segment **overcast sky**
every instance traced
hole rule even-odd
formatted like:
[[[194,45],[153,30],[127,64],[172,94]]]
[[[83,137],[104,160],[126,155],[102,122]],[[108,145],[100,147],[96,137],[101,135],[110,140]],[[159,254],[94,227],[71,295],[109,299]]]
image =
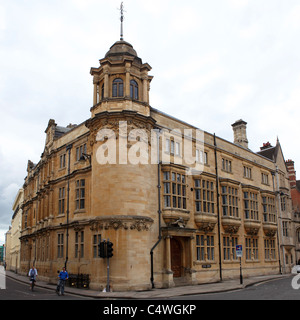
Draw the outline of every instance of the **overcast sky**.
[[[131,43],[141,59],[153,66],[150,74],[154,76],[151,84],[150,99],[151,106],[228,140],[233,141],[231,124],[241,118],[249,123],[247,130],[250,150],[257,151],[268,140],[275,146],[278,135],[286,159],[293,159],[300,171],[300,152],[297,141],[299,131],[300,101],[300,0],[185,0],[125,0],[124,40]],[[79,124],[89,118],[93,99],[93,88],[90,67],[99,67],[99,60],[120,37],[119,0],[0,0],[0,240],[0,245],[4,240],[4,233],[11,223],[12,205],[18,190],[23,185],[28,159],[37,163],[44,148],[46,127],[50,118],[54,118],[58,125],[66,126],[70,123]]]

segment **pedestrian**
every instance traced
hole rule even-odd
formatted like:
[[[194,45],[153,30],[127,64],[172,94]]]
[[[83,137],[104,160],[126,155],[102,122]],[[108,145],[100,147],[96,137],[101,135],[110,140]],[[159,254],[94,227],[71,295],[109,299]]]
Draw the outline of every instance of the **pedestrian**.
[[[34,266],[33,264],[32,267],[29,271],[28,275],[30,278],[30,290],[32,287],[31,288],[31,283],[32,281],[36,282],[36,278],[38,274],[37,271],[37,270]]]
[[[64,294],[64,289],[65,283],[68,278],[68,272],[67,272],[65,267],[64,266],[61,272],[60,272],[58,276],[59,280],[59,284],[57,288],[57,293],[59,294],[60,292],[63,296]]]

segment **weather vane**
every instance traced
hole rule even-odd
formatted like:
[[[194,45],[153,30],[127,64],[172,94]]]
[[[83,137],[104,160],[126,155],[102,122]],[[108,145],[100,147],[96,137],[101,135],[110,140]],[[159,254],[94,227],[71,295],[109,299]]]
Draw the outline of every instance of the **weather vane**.
[[[121,26],[120,39],[122,42],[123,38],[123,28],[124,12],[124,8],[123,3],[122,1],[120,7],[121,19],[120,17],[121,22]]]

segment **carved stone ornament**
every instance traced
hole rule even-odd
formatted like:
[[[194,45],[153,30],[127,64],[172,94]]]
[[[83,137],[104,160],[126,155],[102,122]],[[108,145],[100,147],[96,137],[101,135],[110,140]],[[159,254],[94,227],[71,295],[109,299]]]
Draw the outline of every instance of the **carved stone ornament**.
[[[82,225],[74,225],[74,230],[75,232],[79,232],[84,230],[84,226]]]
[[[260,221],[252,220],[245,220],[244,223],[244,227],[247,234],[253,236],[258,234],[260,227],[261,223]]]
[[[239,229],[239,226],[230,225],[226,225],[224,226],[223,224],[223,227],[226,233],[232,234],[236,234]]]
[[[124,227],[122,228],[126,229],[128,228],[126,222],[124,223],[120,220],[113,220],[109,222],[105,225],[105,227],[103,228],[107,229],[111,228],[117,230],[119,230],[117,229]]]
[[[173,227],[185,228],[185,224],[186,226],[185,222],[182,217],[178,217],[180,218],[173,222],[172,221],[167,224],[168,226]]]
[[[151,131],[154,127],[156,121],[150,117],[146,117],[141,115],[134,111],[130,111],[126,111],[109,113],[110,112],[104,112],[95,116],[95,118],[87,120],[85,124],[89,129],[91,134],[90,143],[92,145],[94,145],[96,141],[102,141],[103,135],[103,130],[107,130],[108,135],[113,135],[113,138],[119,139],[119,135],[120,136],[127,139],[129,135],[132,130],[136,130],[132,134],[140,136],[140,140],[150,143]]]
[[[202,222],[204,223],[198,224],[198,226],[199,230],[204,231],[206,234],[206,232],[210,232],[213,231],[216,224],[217,223]]]
[[[217,215],[215,214],[200,212],[202,213],[195,213],[194,217],[195,219],[196,224],[199,230],[206,232],[212,232],[217,222]]]
[[[268,222],[263,222],[263,230],[266,236],[270,237],[274,237],[276,235],[277,231],[277,225],[276,223]]]
[[[149,221],[146,221],[144,218],[143,220],[139,220],[134,223],[131,224],[130,229],[133,230],[135,229],[139,231],[149,231],[150,227]]]
[[[236,234],[238,231],[241,224],[241,219],[235,217],[229,216],[223,216],[222,219],[222,225],[225,231],[226,232],[232,234]]]
[[[245,228],[245,230],[247,234],[247,235],[252,236],[256,236],[258,234],[259,228]]]
[[[122,229],[126,230],[149,231],[153,221],[152,219],[147,217],[133,216],[122,216],[117,218],[113,217],[100,217],[90,222],[90,228],[92,231],[107,230],[112,229],[117,230]]]
[[[275,230],[265,230],[265,235],[269,237],[275,237],[277,231]]]

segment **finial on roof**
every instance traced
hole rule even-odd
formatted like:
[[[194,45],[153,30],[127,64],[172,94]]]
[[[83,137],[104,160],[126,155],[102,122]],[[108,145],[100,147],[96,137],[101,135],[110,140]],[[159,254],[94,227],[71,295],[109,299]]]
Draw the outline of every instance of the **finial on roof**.
[[[123,28],[124,12],[124,8],[123,3],[122,1],[120,7],[121,19],[120,17],[121,25],[120,36],[120,40],[123,41]]]

